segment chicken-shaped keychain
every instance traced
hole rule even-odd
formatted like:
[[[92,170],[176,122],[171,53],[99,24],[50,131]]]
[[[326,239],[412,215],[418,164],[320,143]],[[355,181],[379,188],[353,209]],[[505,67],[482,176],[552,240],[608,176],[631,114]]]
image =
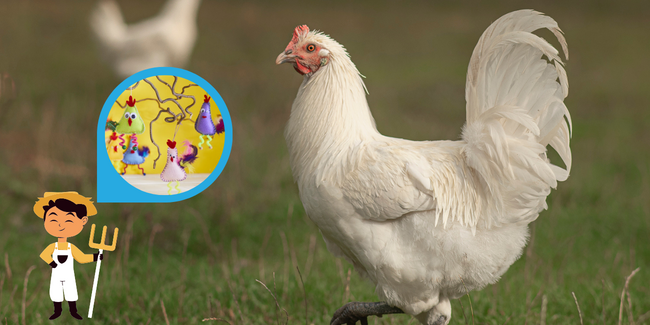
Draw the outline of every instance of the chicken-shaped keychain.
[[[145,124],[137,109],[135,105],[136,101],[131,95],[126,102],[125,112],[118,123],[115,131],[120,134],[119,137],[121,141],[120,145],[125,149],[124,144],[124,134],[142,134],[145,130]]]
[[[189,168],[194,161],[198,158],[198,149],[187,140],[183,143],[187,148],[182,157],[179,157],[177,148],[176,147],[176,141],[168,140],[167,143],[168,147],[166,164],[160,176],[162,181],[168,183],[168,194],[171,195],[172,187],[172,182],[176,181],[176,186],[174,187],[180,194],[179,182],[184,180],[188,177],[185,168]]]
[[[204,102],[201,107],[200,113],[196,120],[195,125],[196,131],[200,133],[200,141],[197,148],[202,149],[202,145],[205,141],[203,137],[207,137],[207,144],[210,149],[212,149],[211,142],[215,134],[220,134],[224,132],[224,123],[222,119],[220,114],[217,116],[219,120],[216,127],[212,119],[210,105],[210,99],[212,98],[206,95],[204,97]]]
[[[129,165],[137,165],[138,169],[141,169],[142,175],[146,175],[143,168],[139,166],[144,162],[146,157],[149,155],[150,151],[147,146],[138,147],[137,136],[134,134],[130,136],[129,145],[123,156],[122,161],[125,165],[122,175],[126,174],[126,170]]]

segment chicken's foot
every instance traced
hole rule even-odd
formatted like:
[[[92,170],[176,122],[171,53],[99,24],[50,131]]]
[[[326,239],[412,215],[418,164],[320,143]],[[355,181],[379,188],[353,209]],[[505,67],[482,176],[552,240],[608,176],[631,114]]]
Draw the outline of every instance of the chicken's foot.
[[[350,325],[354,325],[358,321],[363,325],[367,325],[368,323],[367,316],[376,316],[381,317],[386,314],[397,314],[404,313],[401,309],[391,306],[384,302],[349,302],[335,312],[330,324],[331,325],[341,325],[345,324]]]

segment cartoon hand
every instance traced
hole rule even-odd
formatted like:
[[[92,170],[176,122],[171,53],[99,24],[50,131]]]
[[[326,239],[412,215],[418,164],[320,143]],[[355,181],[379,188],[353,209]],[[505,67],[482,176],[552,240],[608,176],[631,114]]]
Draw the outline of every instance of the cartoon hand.
[[[53,261],[50,263],[49,264],[52,268],[56,268],[57,266],[56,262],[54,261]]]
[[[99,260],[103,260],[104,256],[104,254],[94,253],[93,256],[93,260],[94,262],[98,261],[98,256],[99,258]]]

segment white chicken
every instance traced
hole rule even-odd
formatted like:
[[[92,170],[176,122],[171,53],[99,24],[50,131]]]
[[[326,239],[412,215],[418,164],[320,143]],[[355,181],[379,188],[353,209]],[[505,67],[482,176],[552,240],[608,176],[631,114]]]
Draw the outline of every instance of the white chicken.
[[[466,121],[460,141],[413,141],[383,136],[377,130],[366,100],[365,86],[359,73],[343,46],[325,34],[298,25],[289,44],[275,63],[291,63],[304,78],[292,107],[285,135],[290,156],[290,164],[306,213],[319,228],[330,252],[351,262],[359,273],[376,285],[375,291],[382,303],[348,303],[335,313],[331,324],[367,324],[367,316],[403,312],[415,316],[423,325],[448,324],[451,318],[451,300],[495,282],[520,256],[528,238],[528,226],[546,206],[546,198],[559,181],[567,180],[571,166],[570,137],[571,118],[563,101],[568,93],[567,77],[557,50],[532,32],[545,27],[557,37],[568,59],[566,42],[556,22],[551,18],[533,10],[520,10],[505,15],[496,21],[483,33],[471,57],[466,82]],[[566,168],[551,164],[546,154],[548,144],[557,151]]]
[[[197,29],[196,18],[201,0],[168,0],[158,15],[147,20],[131,25],[126,25],[124,21],[119,7],[114,0],[100,0],[92,13],[90,21],[93,33],[100,47],[101,54],[109,63],[117,75],[124,78],[147,68],[168,66],[183,67],[187,63],[197,37]]]

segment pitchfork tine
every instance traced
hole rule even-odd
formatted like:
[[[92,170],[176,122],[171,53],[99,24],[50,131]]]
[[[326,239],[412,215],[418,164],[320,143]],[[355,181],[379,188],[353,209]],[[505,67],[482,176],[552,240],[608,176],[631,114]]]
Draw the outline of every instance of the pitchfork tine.
[[[119,230],[118,228],[115,228],[111,245],[107,245],[105,242],[107,230],[107,226],[104,226],[103,229],[100,243],[94,243],[93,241],[95,233],[95,224],[92,224],[91,228],[91,232],[90,236],[89,245],[91,248],[107,250],[108,251],[114,251],[116,247]]]
[[[105,226],[103,226],[102,234],[100,243],[103,245],[107,244],[106,243],[105,239],[106,239],[107,228],[106,224]]]
[[[105,249],[110,251],[114,251],[116,247],[117,239],[118,234],[119,230],[120,229],[116,228],[115,229],[113,236],[112,244],[109,249],[107,246]]]

